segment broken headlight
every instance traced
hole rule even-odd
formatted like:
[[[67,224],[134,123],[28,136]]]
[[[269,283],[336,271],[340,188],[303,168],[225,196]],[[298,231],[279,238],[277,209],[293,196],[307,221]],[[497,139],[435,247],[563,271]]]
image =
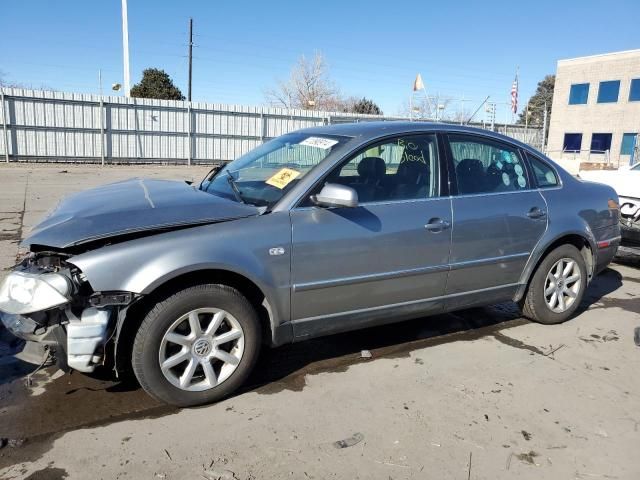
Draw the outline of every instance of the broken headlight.
[[[69,302],[68,296],[71,291],[71,283],[67,277],[58,273],[35,274],[20,272],[11,272],[0,287],[0,310],[7,313],[22,315],[45,310],[65,304]]]

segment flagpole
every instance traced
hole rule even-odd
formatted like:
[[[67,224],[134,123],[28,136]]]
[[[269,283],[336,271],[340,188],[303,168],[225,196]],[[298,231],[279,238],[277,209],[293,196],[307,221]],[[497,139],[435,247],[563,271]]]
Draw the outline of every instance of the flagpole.
[[[517,102],[519,91],[519,66],[517,66],[516,71],[515,81],[516,93],[516,102],[514,105],[513,102],[513,98],[511,99],[512,103],[511,114],[511,122],[513,125],[514,121],[514,118],[517,110]],[[512,95],[513,97],[513,92]]]

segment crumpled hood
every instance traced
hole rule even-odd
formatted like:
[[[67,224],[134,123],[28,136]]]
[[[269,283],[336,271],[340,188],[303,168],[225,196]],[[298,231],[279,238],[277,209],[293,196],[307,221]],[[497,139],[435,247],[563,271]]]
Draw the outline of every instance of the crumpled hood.
[[[260,208],[225,199],[199,190],[195,187],[182,182],[174,181],[142,179],[136,178],[91,189],[67,197],[42,221],[34,227],[30,235],[23,241],[23,245],[41,245],[56,248],[65,248],[106,238],[153,230],[162,230],[200,224],[212,223],[256,215],[260,213]]]

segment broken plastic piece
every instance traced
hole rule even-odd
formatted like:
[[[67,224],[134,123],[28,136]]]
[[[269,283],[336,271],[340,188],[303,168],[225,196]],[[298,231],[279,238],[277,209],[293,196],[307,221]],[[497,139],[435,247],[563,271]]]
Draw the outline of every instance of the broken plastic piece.
[[[347,448],[355,445],[359,443],[364,439],[364,435],[361,433],[354,433],[351,437],[341,440],[334,442],[335,448],[340,449]]]

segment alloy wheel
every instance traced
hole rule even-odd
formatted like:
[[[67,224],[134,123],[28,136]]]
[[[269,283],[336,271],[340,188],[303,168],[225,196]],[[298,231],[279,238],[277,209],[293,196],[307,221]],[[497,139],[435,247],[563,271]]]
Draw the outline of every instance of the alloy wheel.
[[[159,364],[164,377],[177,388],[188,391],[203,391],[213,388],[228,379],[238,366],[244,353],[244,332],[239,322],[228,312],[215,308],[199,308],[186,313],[171,324],[163,336],[159,352]]]
[[[544,295],[547,306],[555,313],[562,313],[568,310],[574,303],[580,291],[582,279],[580,268],[577,262],[570,258],[562,258],[554,264],[546,276],[544,290]]]

